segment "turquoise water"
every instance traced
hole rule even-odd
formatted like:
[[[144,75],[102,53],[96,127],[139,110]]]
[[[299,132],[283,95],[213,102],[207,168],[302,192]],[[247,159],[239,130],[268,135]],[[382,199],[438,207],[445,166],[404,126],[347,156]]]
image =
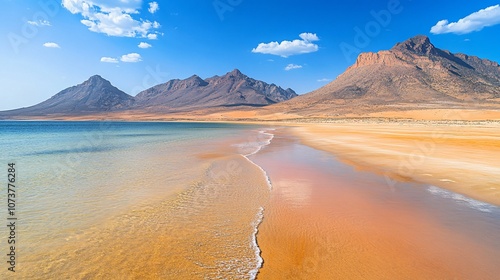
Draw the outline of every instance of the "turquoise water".
[[[17,179],[16,207],[19,230],[19,253],[21,257],[51,249],[56,246],[61,246],[61,242],[71,241],[95,225],[131,211],[140,210],[148,206],[183,192],[193,184],[199,184],[200,178],[206,173],[210,163],[206,160],[200,159],[199,155],[216,149],[220,142],[242,137],[253,131],[253,126],[229,124],[195,123],[116,122],[2,121],[0,125],[0,165],[3,166],[0,177],[3,183],[7,181],[7,163],[15,163]],[[1,202],[6,200],[6,192],[0,195]],[[2,228],[2,237],[7,234]],[[4,202],[1,208],[6,208]]]
[[[9,157],[13,160],[40,155],[57,155],[75,153],[90,153],[124,149],[138,145],[165,142],[175,143],[183,141],[198,140],[220,138],[240,132],[245,126],[232,124],[192,123],[131,122],[93,122],[39,121],[0,121],[0,143],[2,147],[2,160]]]

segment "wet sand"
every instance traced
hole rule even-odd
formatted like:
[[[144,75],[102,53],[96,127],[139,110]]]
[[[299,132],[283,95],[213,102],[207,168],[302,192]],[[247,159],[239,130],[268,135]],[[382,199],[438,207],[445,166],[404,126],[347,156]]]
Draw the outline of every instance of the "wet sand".
[[[396,186],[399,180],[419,182],[438,186],[489,203],[500,205],[500,155],[500,125],[460,125],[401,123],[336,123],[334,124],[308,124],[293,128],[295,135],[299,136],[303,143],[319,149],[334,153],[344,162],[354,165],[361,170],[367,169],[384,175],[390,184]]]
[[[500,272],[497,262],[500,256],[500,240],[496,237],[500,229],[500,212],[497,207],[491,206],[485,211],[474,208],[474,204],[435,195],[431,186],[412,183],[399,183],[396,188],[388,186],[384,177],[373,173],[355,169],[337,160],[333,155],[307,147],[282,130],[277,132],[273,142],[262,151],[250,158],[267,171],[273,185],[269,204],[265,211],[265,218],[259,229],[258,241],[265,264],[258,274],[258,279],[494,279]]]

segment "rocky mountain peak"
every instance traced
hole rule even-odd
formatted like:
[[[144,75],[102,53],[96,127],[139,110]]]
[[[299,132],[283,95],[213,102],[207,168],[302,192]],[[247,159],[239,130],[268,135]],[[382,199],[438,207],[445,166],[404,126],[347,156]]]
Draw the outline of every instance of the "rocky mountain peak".
[[[187,86],[203,86],[208,84],[207,82],[197,75],[192,75],[192,76],[188,78],[183,81]]]
[[[360,67],[373,65],[394,66],[404,66],[413,65],[417,62],[416,58],[421,56],[420,60],[424,60],[431,57],[445,57],[448,59],[452,59],[450,53],[437,48],[432,44],[427,36],[421,35],[417,35],[417,36],[410,38],[406,41],[397,43],[394,47],[389,50],[385,50],[374,53],[372,52],[361,53],[358,57],[355,64],[348,68],[348,70]]]
[[[84,114],[92,112],[106,112],[120,110],[128,108],[134,103],[134,98],[115,87],[107,80],[98,75],[94,75],[80,84],[64,89],[45,101],[33,106],[12,111],[12,114],[24,115],[28,116],[33,115],[64,114],[72,115]]]
[[[111,83],[107,80],[103,78],[99,75],[93,75],[82,84],[89,85],[105,84],[109,84]]]
[[[474,106],[500,106],[500,67],[496,62],[464,54],[456,54],[435,47],[426,36],[417,36],[397,44],[392,49],[375,52],[361,53],[354,64],[332,82],[317,90],[300,96],[275,107],[284,110],[306,114],[310,116],[314,114],[324,115],[341,114],[363,114],[379,111],[392,111],[402,109],[468,108],[474,101]]]
[[[236,69],[232,70],[233,71],[227,73],[226,76],[231,77],[243,78],[247,77],[240,71],[241,70]]]
[[[420,55],[424,55],[435,54],[437,49],[435,47],[430,41],[429,37],[422,35],[417,35],[417,36],[410,38],[403,42],[397,43],[391,50],[401,51],[406,52],[411,52]]]
[[[145,107],[152,108],[156,106],[161,106],[164,108],[196,108],[223,106],[239,106],[243,105],[252,106],[263,106],[283,101],[298,96],[292,89],[285,90],[273,84],[268,84],[262,81],[256,80],[245,75],[236,68],[222,76],[215,76],[203,80],[199,77],[195,75],[183,80],[173,80],[163,84],[158,85],[137,94],[136,99],[136,104],[140,107]]]

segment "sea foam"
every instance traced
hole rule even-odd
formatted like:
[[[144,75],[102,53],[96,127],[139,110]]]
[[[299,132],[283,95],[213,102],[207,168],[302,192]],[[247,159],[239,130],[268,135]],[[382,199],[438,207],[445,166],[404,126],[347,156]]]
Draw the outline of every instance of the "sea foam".
[[[251,271],[250,269],[249,276],[251,280],[256,279],[259,270],[262,266],[263,262],[263,258],[261,256],[261,251],[258,245],[257,240],[258,228],[259,226],[262,222],[264,215],[264,208],[260,207],[258,212],[256,216],[256,220],[253,223],[254,230],[252,235],[252,239],[251,246],[255,253],[255,257],[257,261],[255,268],[254,267]]]
[[[247,142],[242,144],[237,145],[244,158],[261,170],[264,175],[266,179],[269,190],[272,190],[272,186],[271,181],[266,171],[259,166],[248,158],[248,157],[257,153],[264,147],[270,144],[273,138],[274,138],[274,134],[266,132],[275,129],[268,129],[259,131],[256,139]],[[254,229],[250,246],[253,248],[255,255],[256,262],[255,267],[249,273],[249,279],[256,279],[258,273],[263,263],[263,259],[261,256],[261,251],[258,245],[257,240],[258,228],[262,221],[264,217],[264,207],[261,206],[258,211],[256,218],[252,224]]]
[[[435,186],[429,186],[427,190],[431,193],[438,196],[449,199],[453,199],[461,204],[476,210],[483,212],[490,213],[499,209],[496,206],[470,198],[460,194],[451,192]]]

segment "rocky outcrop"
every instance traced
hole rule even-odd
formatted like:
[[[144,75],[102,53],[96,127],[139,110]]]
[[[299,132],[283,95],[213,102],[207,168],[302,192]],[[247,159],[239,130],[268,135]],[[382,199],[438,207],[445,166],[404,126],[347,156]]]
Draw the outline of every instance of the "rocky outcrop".
[[[355,68],[368,66],[378,64],[378,65],[393,66],[397,65],[406,66],[406,63],[397,57],[393,52],[389,51],[381,51],[377,53],[368,52],[360,54],[357,59],[354,65],[353,65],[347,69],[350,70]]]

